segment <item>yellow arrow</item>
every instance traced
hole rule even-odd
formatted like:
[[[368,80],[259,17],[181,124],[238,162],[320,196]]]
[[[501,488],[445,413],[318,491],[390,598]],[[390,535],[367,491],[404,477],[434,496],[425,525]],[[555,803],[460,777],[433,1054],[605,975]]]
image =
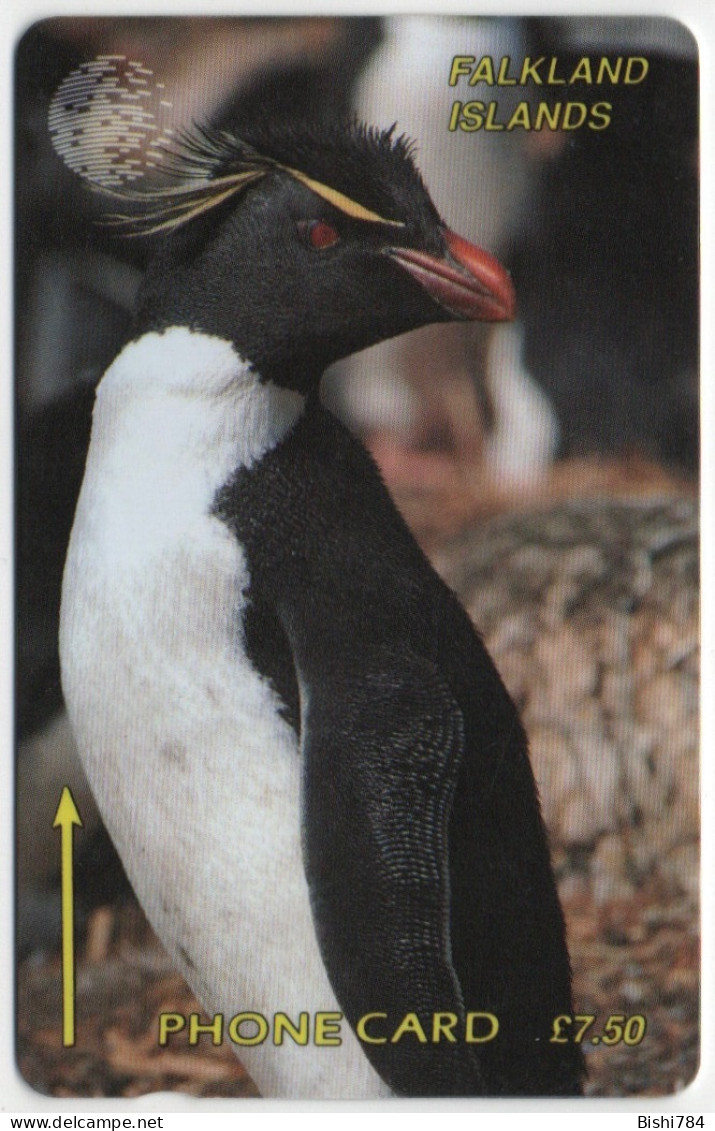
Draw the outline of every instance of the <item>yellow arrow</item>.
[[[64,786],[53,823],[53,828],[61,827],[62,950],[63,1012],[63,1045],[68,1047],[75,1045],[75,975],[74,952],[74,904],[73,881],[73,826],[82,826],[82,822],[69,787]]]

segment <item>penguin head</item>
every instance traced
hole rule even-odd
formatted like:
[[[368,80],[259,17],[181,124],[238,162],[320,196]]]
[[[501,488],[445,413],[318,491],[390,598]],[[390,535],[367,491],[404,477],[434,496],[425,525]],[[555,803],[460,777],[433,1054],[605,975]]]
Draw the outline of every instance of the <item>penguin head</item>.
[[[410,144],[390,130],[383,132],[355,126],[234,135],[202,133],[188,145],[192,181],[184,182],[147,215],[152,226],[167,235],[147,274],[140,296],[138,327],[141,333],[180,325],[228,340],[262,377],[307,394],[316,386],[323,370],[334,361],[380,341],[429,323],[463,319],[498,321],[514,317],[514,293],[508,274],[493,257],[450,231],[439,216],[415,166]]]

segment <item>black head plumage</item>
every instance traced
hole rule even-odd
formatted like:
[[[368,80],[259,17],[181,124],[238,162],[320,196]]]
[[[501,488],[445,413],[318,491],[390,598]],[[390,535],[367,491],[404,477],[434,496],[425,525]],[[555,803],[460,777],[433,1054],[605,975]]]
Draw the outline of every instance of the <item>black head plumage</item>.
[[[426,210],[435,221],[439,220],[415,162],[416,143],[403,134],[398,134],[396,123],[383,131],[356,120],[322,119],[285,125],[268,120],[241,125],[238,132],[198,130],[185,139],[186,168],[203,169],[205,175],[212,179],[235,174],[261,160],[297,174],[299,179],[314,186],[326,186],[373,215],[396,226],[410,225]]]

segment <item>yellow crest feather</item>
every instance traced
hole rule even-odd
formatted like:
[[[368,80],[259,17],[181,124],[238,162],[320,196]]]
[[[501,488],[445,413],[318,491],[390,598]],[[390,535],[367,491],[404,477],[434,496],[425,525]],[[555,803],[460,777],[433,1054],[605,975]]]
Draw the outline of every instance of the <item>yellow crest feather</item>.
[[[347,215],[360,220],[398,227],[405,227],[403,222],[384,218],[378,214],[366,208],[339,191],[309,177],[298,170],[285,166],[278,166],[290,175],[326,201]]]

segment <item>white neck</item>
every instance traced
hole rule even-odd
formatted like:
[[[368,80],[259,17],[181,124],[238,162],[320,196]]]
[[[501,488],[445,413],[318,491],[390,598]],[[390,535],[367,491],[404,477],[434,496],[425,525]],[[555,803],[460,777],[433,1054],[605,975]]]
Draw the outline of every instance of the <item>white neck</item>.
[[[91,442],[75,525],[102,527],[106,537],[112,536],[117,554],[136,558],[139,537],[147,553],[178,537],[196,517],[210,514],[216,494],[237,468],[251,467],[282,440],[303,413],[304,397],[263,381],[228,342],[177,326],[162,333],[151,333],[127,345],[104,375],[97,392]]]
[[[264,382],[228,341],[174,326],[161,333],[150,333],[127,345],[107,371],[98,388],[92,442],[98,457],[111,460],[112,450],[121,458],[124,474],[132,473],[133,459],[155,470],[162,465],[180,472],[179,459],[210,466],[213,474],[226,477],[236,466],[249,467],[279,443],[301,415],[305,401],[299,393]]]

